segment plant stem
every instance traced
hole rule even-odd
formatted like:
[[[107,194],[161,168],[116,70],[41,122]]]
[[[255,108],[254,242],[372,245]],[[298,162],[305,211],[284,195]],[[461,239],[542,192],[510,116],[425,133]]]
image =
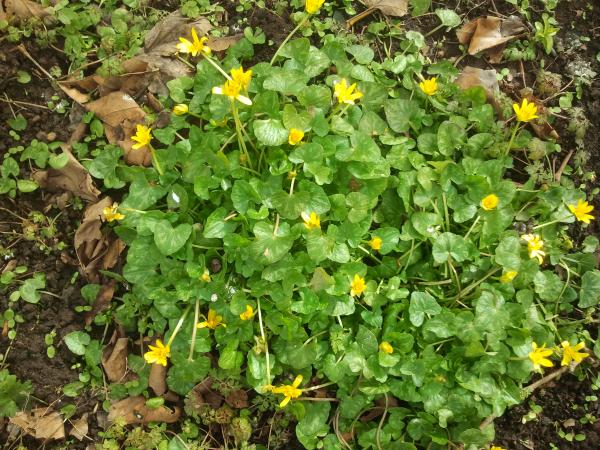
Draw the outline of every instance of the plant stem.
[[[180,318],[176,326],[174,331],[166,345],[168,348],[171,345],[175,337],[178,333],[181,328],[186,317],[191,307],[191,305],[189,305],[184,312]]]
[[[271,384],[270,367],[270,361],[268,345],[265,334],[264,329],[262,318],[261,306],[260,302],[260,298],[257,299],[258,310],[259,322],[261,337],[264,343],[265,347],[266,372],[267,383],[266,381],[265,386],[266,386]]]
[[[233,100],[232,102],[232,115],[233,115],[236,127],[236,131],[238,139],[238,142],[245,156],[246,156],[247,162],[250,168],[253,168],[249,153],[248,152],[243,135],[242,136],[241,128],[242,126],[236,106]]]
[[[155,150],[151,144],[147,144],[150,150],[151,155],[153,164],[160,176],[164,175],[164,173],[161,166],[156,157],[156,153]]]
[[[188,361],[192,362],[193,358],[193,355],[195,347],[196,341],[197,326],[199,315],[199,299],[196,299],[195,306],[195,311],[193,325],[191,340],[190,351],[188,357]]]
[[[569,219],[569,217],[565,217],[567,218],[556,219],[539,225],[533,227],[532,229],[535,230],[557,223],[564,222],[564,221]]]
[[[362,246],[358,244],[358,248],[364,252],[373,259],[379,263],[382,264],[382,261],[371,253],[371,252]]]
[[[505,152],[505,156],[509,154],[514,140],[516,136],[519,126],[517,123],[513,128],[509,142]]]
[[[269,64],[272,66],[280,51],[300,28],[304,26],[309,19],[310,15],[307,14],[299,23],[290,33],[284,40],[279,47],[273,56]]]
[[[473,230],[474,228],[481,218],[482,217],[478,215],[475,221],[474,221],[469,229],[465,235],[464,238],[467,239],[470,234]]]
[[[226,79],[231,80],[231,76],[224,71],[211,57],[205,54],[202,54],[205,60],[207,61],[221,73]]]

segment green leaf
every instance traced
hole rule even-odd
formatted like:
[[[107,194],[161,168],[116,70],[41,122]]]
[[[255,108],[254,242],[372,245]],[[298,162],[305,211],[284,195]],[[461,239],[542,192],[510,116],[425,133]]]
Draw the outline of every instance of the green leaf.
[[[265,79],[263,85],[264,89],[280,92],[286,95],[297,95],[304,89],[309,78],[306,74],[298,70],[289,70],[272,68],[271,75]]]
[[[222,238],[229,233],[233,232],[237,226],[236,222],[224,219],[229,215],[226,209],[221,207],[222,208],[216,208],[208,217],[203,230],[203,236],[206,238]]]
[[[426,315],[431,316],[439,314],[442,310],[441,306],[437,302],[429,293],[415,291],[411,293],[409,309],[409,317],[412,324],[418,327],[422,325]]]
[[[35,181],[31,180],[26,180],[21,179],[17,180],[17,187],[20,192],[22,192],[26,193],[35,191],[39,186],[38,185]]]
[[[459,15],[455,11],[448,9],[435,9],[435,13],[440,20],[442,25],[448,29],[457,27],[461,23],[461,19]]]
[[[69,155],[64,152],[59,153],[61,154],[55,155],[51,155],[49,158],[48,163],[52,168],[57,169],[61,169],[65,167],[69,160]]]
[[[91,175],[96,178],[103,179],[106,187],[112,189],[118,189],[124,186],[126,184],[117,177],[116,170],[123,152],[119,146],[107,145],[91,163],[88,169]]]
[[[20,297],[26,302],[35,304],[39,302],[41,295],[38,291],[46,287],[45,275],[42,273],[36,273],[32,278],[25,280],[19,289]]]
[[[581,287],[578,306],[581,308],[586,308],[596,306],[600,301],[600,271],[594,270],[585,273],[582,277]]]
[[[512,236],[508,236],[501,240],[495,251],[495,262],[508,270],[519,270],[521,263],[520,253],[521,251],[521,244],[519,238]]]
[[[218,362],[219,367],[225,370],[229,370],[234,369],[237,365],[238,359],[241,364],[242,355],[238,351],[239,340],[231,338],[221,352]]]
[[[377,352],[378,348],[378,344],[377,339],[374,333],[364,326],[360,325],[355,339],[358,346],[365,356],[369,356]]]
[[[450,258],[457,262],[461,262],[467,259],[469,255],[467,244],[464,237],[452,233],[446,232],[439,235],[433,245],[432,253],[435,261],[438,263],[444,263]]]
[[[90,343],[91,339],[89,335],[82,331],[74,331],[64,336],[63,340],[71,352],[77,355],[81,356],[85,355],[86,348]]]
[[[369,64],[373,60],[374,56],[374,51],[370,47],[362,45],[352,45],[346,49],[349,53],[353,55],[355,59],[358,64]]]
[[[418,124],[415,120],[420,113],[420,109],[417,103],[413,100],[401,99],[390,99],[385,102],[384,109],[387,121],[392,130],[398,133],[404,133],[410,130],[411,127],[416,128]]]
[[[272,119],[268,119],[264,120],[258,120],[254,121],[254,134],[261,143],[268,146],[279,146],[287,142],[289,131],[284,126],[281,121]]]
[[[7,120],[7,122],[12,129],[16,131],[22,131],[26,129],[27,127],[27,121],[24,116],[20,113],[19,113],[12,119]]]
[[[265,222],[258,222],[254,227],[253,231],[255,235],[255,241],[250,245],[250,250],[254,257],[265,264],[271,264],[283,258],[291,248],[295,239],[290,233],[289,225],[282,222],[275,233],[274,226]]]
[[[450,156],[464,144],[466,134],[465,130],[455,123],[449,121],[445,121],[439,126],[437,136],[437,143],[439,151],[446,156]]]
[[[410,0],[410,4],[412,8],[412,16],[414,17],[422,15],[428,12],[429,9],[431,4],[431,0]]]
[[[184,356],[172,355],[173,366],[168,370],[167,382],[169,389],[181,395],[185,396],[197,383],[205,378],[210,368],[211,363],[209,358],[202,356],[196,356],[195,360],[189,361]]]
[[[164,255],[170,255],[181,249],[186,243],[192,232],[192,225],[188,224],[181,224],[175,227],[174,228],[168,220],[162,220],[156,223],[154,231],[154,241],[159,251]]]
[[[416,231],[422,235],[428,237],[432,236],[434,234],[436,226],[441,224],[441,218],[437,214],[419,211],[412,214],[411,218],[411,222]]]
[[[175,103],[186,103],[186,92],[192,89],[194,85],[194,79],[189,77],[181,77],[175,78],[167,82],[167,86],[171,97]]]

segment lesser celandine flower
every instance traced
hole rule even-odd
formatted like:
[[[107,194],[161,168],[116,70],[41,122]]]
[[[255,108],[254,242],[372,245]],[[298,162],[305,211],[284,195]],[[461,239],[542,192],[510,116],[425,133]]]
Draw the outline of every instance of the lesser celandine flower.
[[[355,104],[355,101],[363,97],[363,95],[357,88],[356,82],[348,87],[347,80],[343,79],[340,81],[335,83],[334,88],[334,95],[338,100],[339,104]]]
[[[253,307],[250,305],[246,305],[246,308],[244,312],[240,314],[240,319],[246,321],[252,319],[254,312]]]
[[[424,80],[419,83],[419,86],[424,93],[429,96],[432,96],[436,94],[438,90],[437,77],[432,77],[434,78]]]
[[[288,143],[291,145],[295,145],[299,144],[302,140],[304,136],[304,131],[299,129],[293,128],[291,128],[289,132],[288,139]]]
[[[544,242],[539,235],[535,234],[525,234],[520,237],[527,242],[529,255],[530,258],[537,258],[539,264],[542,264],[545,254],[543,250],[544,246]]]
[[[239,84],[243,91],[247,92],[251,81],[252,75],[252,70],[243,71],[245,70],[241,66],[236,69],[231,69],[231,76],[233,81]]]
[[[227,96],[232,102],[236,100],[246,105],[252,105],[252,101],[247,97],[241,94],[242,86],[237,82],[233,80],[226,80],[222,86],[217,87],[213,87],[212,92],[214,94]]]
[[[151,143],[152,137],[151,128],[144,125],[138,124],[136,127],[136,134],[131,137],[131,140],[138,142],[131,147],[134,149],[139,149],[148,145]]]
[[[546,357],[553,355],[553,350],[544,348],[546,346],[538,347],[534,341],[532,344],[532,351],[528,354],[529,358],[533,364],[534,370],[538,370],[542,367],[553,367],[553,362]]]
[[[594,206],[589,204],[587,201],[578,200],[577,204],[569,204],[568,207],[577,220],[582,222],[588,224],[594,219],[593,215],[589,214],[594,208]]]
[[[561,362],[561,366],[565,366],[569,365],[573,361],[579,363],[585,358],[590,356],[589,353],[579,352],[585,348],[585,342],[581,342],[573,346],[567,341],[564,341],[560,344],[563,348],[563,357]]]
[[[365,279],[360,276],[361,275],[356,274],[355,275],[351,283],[350,295],[353,296],[361,296],[364,291],[366,287]]]
[[[125,215],[122,214],[118,212],[118,203],[115,202],[110,206],[104,208],[103,210],[103,214],[105,218],[108,222],[111,222],[117,220],[121,220],[125,218]]]
[[[393,353],[393,347],[386,341],[382,341],[379,346],[379,349],[383,352],[387,354],[389,354]]]
[[[538,118],[537,113],[537,108],[534,103],[530,102],[526,99],[523,99],[521,105],[513,104],[513,108],[515,112],[517,120],[520,122],[529,122],[534,119]]]
[[[499,203],[499,198],[494,194],[489,194],[489,195],[482,199],[480,205],[481,203],[481,206],[484,210],[489,211],[496,209]]]
[[[306,11],[310,14],[316,14],[322,6],[324,2],[324,0],[306,0],[305,7]]]
[[[165,366],[167,365],[167,360],[170,356],[170,348],[169,344],[164,345],[160,339],[157,339],[155,343],[156,346],[149,345],[149,351],[144,354],[144,359],[150,364],[156,363]]]
[[[205,321],[198,323],[197,328],[209,328],[214,330],[219,326],[227,327],[223,320],[222,316],[217,314],[215,310],[209,309],[208,316]]]
[[[210,282],[211,280],[210,273],[208,269],[205,269],[203,273],[200,278],[204,281],[206,282]]]
[[[507,450],[502,447],[493,445],[490,450]]]
[[[518,274],[518,272],[513,270],[509,270],[509,271],[504,272],[500,278],[500,281],[503,283],[510,283]]]
[[[369,241],[369,245],[373,250],[378,251],[381,249],[382,241],[383,240],[379,237],[375,236]]]
[[[311,229],[320,229],[320,219],[318,215],[314,212],[310,212],[310,214],[304,213],[301,214],[305,227],[310,230]]]
[[[210,55],[211,51],[210,47],[206,45],[208,38],[206,37],[198,38],[196,31],[194,27],[192,27],[191,32],[192,38],[192,42],[182,37],[178,37],[180,42],[176,46],[177,50],[182,53],[188,53],[195,57],[199,53],[203,53],[206,55]]]
[[[303,379],[302,375],[298,375],[294,380],[291,385],[287,385],[277,386],[270,387],[270,391],[276,394],[283,394],[285,398],[283,400],[280,404],[281,409],[289,403],[291,399],[294,399],[300,397],[302,393],[302,389],[298,388],[301,383]]]
[[[187,104],[176,104],[173,109],[173,113],[178,116],[184,115],[188,113],[189,112],[189,108]]]

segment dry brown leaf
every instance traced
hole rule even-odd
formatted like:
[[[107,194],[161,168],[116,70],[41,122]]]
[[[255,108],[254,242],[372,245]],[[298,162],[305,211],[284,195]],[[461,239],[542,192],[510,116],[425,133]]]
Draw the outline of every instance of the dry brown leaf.
[[[113,204],[111,197],[106,197],[98,202],[88,206],[85,211],[83,221],[75,233],[74,240],[74,247],[81,267],[87,280],[89,281],[98,282],[99,278],[97,271],[100,266],[102,259],[107,247],[107,237],[102,233],[101,229],[103,217],[103,209]]]
[[[102,365],[110,382],[117,382],[122,380],[126,373],[127,369],[128,342],[128,338],[118,338],[114,345],[105,347],[102,357]]]
[[[502,115],[502,108],[497,98],[497,94],[499,93],[499,85],[496,70],[492,69],[486,70],[466,65],[454,83],[464,90],[474,87],[479,86],[483,88],[485,92],[487,101],[493,106],[497,114]]]
[[[73,87],[68,86],[63,83],[57,83],[63,92],[76,102],[82,105],[90,101],[90,96]]]
[[[98,197],[100,192],[95,186],[88,172],[77,160],[71,152],[69,146],[62,144],[62,149],[68,156],[68,162],[62,169],[55,169],[51,168],[46,171],[41,171],[35,172],[32,176],[35,181],[43,188],[53,192],[60,191],[68,191],[81,198],[88,201],[98,201]]]
[[[380,11],[385,15],[397,17],[401,17],[407,14],[408,8],[407,0],[363,0],[364,4],[370,8],[378,9]]]
[[[172,410],[164,406],[156,408],[148,408],[146,405],[146,399],[142,396],[135,396],[126,398],[111,405],[109,411],[108,420],[113,423],[116,418],[122,417],[126,424],[142,424],[150,422],[157,422],[172,423],[177,421],[181,414],[181,410],[178,406]]]
[[[106,253],[103,259],[102,268],[104,270],[112,269],[117,264],[119,256],[123,252],[126,247],[125,242],[118,238],[110,243]]]
[[[125,154],[124,158],[127,163],[132,164],[149,166],[151,163],[151,153],[147,148],[143,148],[136,150],[132,149],[133,142],[130,137],[135,135],[135,131],[136,125],[144,122],[145,113],[131,96],[120,91],[113,92],[95,101],[85,104],[86,108],[94,113],[105,125],[105,131],[107,138],[111,143],[119,145],[123,149]]]
[[[151,364],[150,376],[149,374],[148,384],[153,390],[157,396],[162,396],[167,390],[166,377],[167,371],[167,367],[160,364]]]
[[[483,51],[487,51],[488,55],[492,58],[493,62],[498,62],[501,57],[504,46],[507,42],[516,38],[521,34],[526,31],[526,27],[521,20],[514,16],[511,16],[506,19],[493,16],[488,16],[479,18],[467,23],[457,31],[457,37],[460,43],[464,45],[469,45],[468,52],[471,56]]]
[[[115,280],[111,280],[107,283],[102,285],[96,297],[93,305],[91,310],[85,314],[85,321],[86,325],[90,325],[97,314],[109,308],[114,294],[116,284]],[[103,268],[104,266],[104,262],[108,254],[108,250],[104,255],[103,260]]]
[[[225,399],[226,403],[233,408],[240,409],[248,407],[248,395],[246,391],[241,389],[232,390],[229,394]]]
[[[71,424],[73,427],[68,434],[74,437],[80,441],[87,435],[89,429],[88,420],[88,413],[84,413],[80,418],[74,421],[71,421]]]
[[[226,50],[230,47],[238,42],[243,36],[243,34],[237,34],[235,35],[209,39],[207,44],[212,50],[218,52]]]
[[[32,18],[33,17],[42,18],[49,15],[51,12],[38,3],[30,0],[6,0],[0,3],[0,20],[9,20],[14,18],[19,20]],[[2,8],[2,3],[4,4],[4,11]]]
[[[65,436],[65,431],[62,417],[58,412],[45,408],[38,408],[27,412],[23,411],[18,413],[10,419],[10,423],[18,426],[26,433],[38,439],[47,440],[63,439]]]

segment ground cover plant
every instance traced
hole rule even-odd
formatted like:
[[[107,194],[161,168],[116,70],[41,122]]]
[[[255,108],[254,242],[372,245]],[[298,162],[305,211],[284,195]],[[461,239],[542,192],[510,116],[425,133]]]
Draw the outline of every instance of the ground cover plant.
[[[80,198],[91,197],[75,237],[76,256],[88,283],[80,290],[85,302],[77,307],[88,327],[61,334],[64,345],[77,357],[78,379],[62,387],[66,398],[98,391],[110,424],[103,428],[96,448],[182,448],[287,446],[291,429],[301,447],[330,449],[501,448],[493,421],[544,384],[569,371],[583,378],[600,348],[588,325],[595,322],[600,292],[600,273],[596,268],[597,237],[586,232],[596,219],[588,173],[581,167],[547,170],[562,147],[550,138],[554,118],[585,90],[589,72],[580,72],[570,93],[560,86],[546,97],[561,99],[553,108],[528,90],[501,95],[483,81],[466,83],[458,64],[476,43],[477,32],[463,43],[465,52],[457,59],[430,61],[424,32],[390,28],[374,20],[368,28],[384,45],[372,45],[353,33],[338,32],[326,16],[334,5],[310,0],[290,3],[295,26],[264,60],[255,60],[255,49],[266,41],[259,30],[246,28],[241,39],[224,51],[215,51],[199,24],[186,23],[169,50],[172,59],[186,66],[187,74],[169,79],[153,100],[160,108],[143,110],[118,89],[116,94],[140,115],[120,128],[102,109],[90,106],[81,120],[89,125],[90,135],[69,147],[35,141],[8,149],[2,165],[2,192],[16,198],[47,182],[31,172],[44,168],[49,176],[74,165],[101,189],[77,186]],[[0,289],[8,295],[4,326],[15,339],[18,302],[36,304],[47,290],[45,276],[15,265],[2,273]],[[54,225],[57,219],[40,214],[20,219],[24,232],[44,252],[64,250]],[[0,416],[13,416],[31,388],[4,369],[0,372],[0,397],[8,400]],[[551,4],[532,31],[529,50],[552,53],[556,31]],[[457,28],[462,19],[453,10],[437,8],[431,34]],[[119,33],[139,32],[139,41],[123,41],[118,53],[131,44],[131,57],[141,46],[142,29],[122,27],[117,19],[130,15],[113,10],[112,24]],[[185,1],[188,16],[217,11],[213,5]],[[109,248],[99,261],[80,250],[104,242]],[[49,359],[57,353],[55,329],[43,336]],[[586,120],[574,120],[575,145],[582,148]],[[520,41],[503,50],[508,58],[527,47]],[[256,431],[264,427],[263,415],[269,415],[267,438],[256,439]],[[27,128],[20,116],[9,124],[14,134]],[[426,13],[430,5],[411,4],[414,15]],[[34,422],[20,415],[14,423],[25,429]],[[59,412],[69,418],[76,411],[68,405]],[[472,25],[483,30],[489,23],[479,18]],[[125,425],[150,423],[150,427],[127,429]],[[352,14],[352,5],[340,2]]]

